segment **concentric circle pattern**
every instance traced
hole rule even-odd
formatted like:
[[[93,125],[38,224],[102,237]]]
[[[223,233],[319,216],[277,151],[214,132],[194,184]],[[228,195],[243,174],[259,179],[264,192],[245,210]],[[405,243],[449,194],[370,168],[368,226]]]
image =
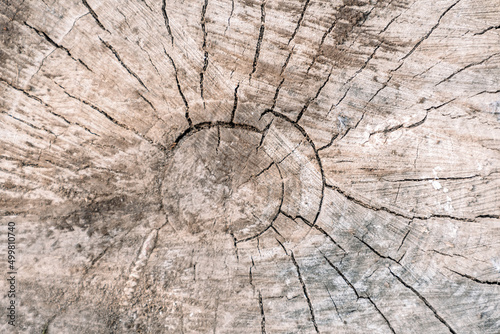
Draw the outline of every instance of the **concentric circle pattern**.
[[[163,202],[169,220],[177,230],[185,230],[193,234],[202,233],[207,230],[231,233],[237,243],[252,240],[271,228],[280,214],[301,218],[310,224],[315,221],[320,209],[324,189],[321,171],[314,148],[293,122],[275,116],[265,117],[271,122],[262,130],[249,125],[219,122],[201,124],[190,129],[179,137],[173,154],[167,164],[162,190]]]

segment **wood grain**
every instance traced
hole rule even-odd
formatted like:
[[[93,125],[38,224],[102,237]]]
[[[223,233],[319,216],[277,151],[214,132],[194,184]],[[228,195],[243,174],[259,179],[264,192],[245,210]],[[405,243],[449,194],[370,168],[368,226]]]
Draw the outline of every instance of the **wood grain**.
[[[1,332],[12,333],[500,333],[500,2],[496,0],[394,0],[291,0],[161,0],[100,1],[90,0],[1,1],[0,7],[0,221],[17,223],[19,287],[16,328],[11,327],[2,315]],[[2,293],[2,308],[9,301]],[[4,279],[0,289],[8,291]]]

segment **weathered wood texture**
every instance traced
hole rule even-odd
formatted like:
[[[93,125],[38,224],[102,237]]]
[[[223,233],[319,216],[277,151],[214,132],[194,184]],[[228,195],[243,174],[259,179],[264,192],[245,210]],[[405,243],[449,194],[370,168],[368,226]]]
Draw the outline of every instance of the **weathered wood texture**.
[[[2,315],[1,333],[491,333],[500,333],[500,5],[499,0],[330,0],[243,0],[132,0],[128,1],[66,0],[0,1],[0,159],[2,246],[8,220],[17,222],[19,281],[17,328],[11,328]],[[0,282],[2,314],[7,302],[5,279]],[[6,270],[6,256],[0,260],[3,274]]]

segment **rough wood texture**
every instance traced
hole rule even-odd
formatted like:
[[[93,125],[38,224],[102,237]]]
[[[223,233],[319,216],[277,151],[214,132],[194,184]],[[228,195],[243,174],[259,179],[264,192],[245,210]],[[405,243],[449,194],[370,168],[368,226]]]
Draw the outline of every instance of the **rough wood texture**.
[[[13,329],[2,315],[1,333],[304,333],[500,333],[500,2],[496,0],[341,0],[263,0],[133,0],[129,1],[65,0],[0,1],[0,211],[2,226],[1,246],[6,244],[5,232],[8,220],[17,223],[19,279],[17,326]],[[5,279],[1,281],[3,315],[7,301]],[[6,255],[1,257],[1,269],[6,272]]]

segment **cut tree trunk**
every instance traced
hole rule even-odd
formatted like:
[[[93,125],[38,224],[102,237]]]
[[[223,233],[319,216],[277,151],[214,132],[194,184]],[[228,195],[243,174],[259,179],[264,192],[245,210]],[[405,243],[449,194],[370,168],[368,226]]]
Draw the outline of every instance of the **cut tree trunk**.
[[[264,0],[132,0],[128,1],[66,0],[1,0],[0,5],[0,217],[2,225],[1,333],[500,333],[500,0],[388,0]],[[7,223],[16,224],[16,326],[8,325],[7,308],[12,299],[8,296]]]

